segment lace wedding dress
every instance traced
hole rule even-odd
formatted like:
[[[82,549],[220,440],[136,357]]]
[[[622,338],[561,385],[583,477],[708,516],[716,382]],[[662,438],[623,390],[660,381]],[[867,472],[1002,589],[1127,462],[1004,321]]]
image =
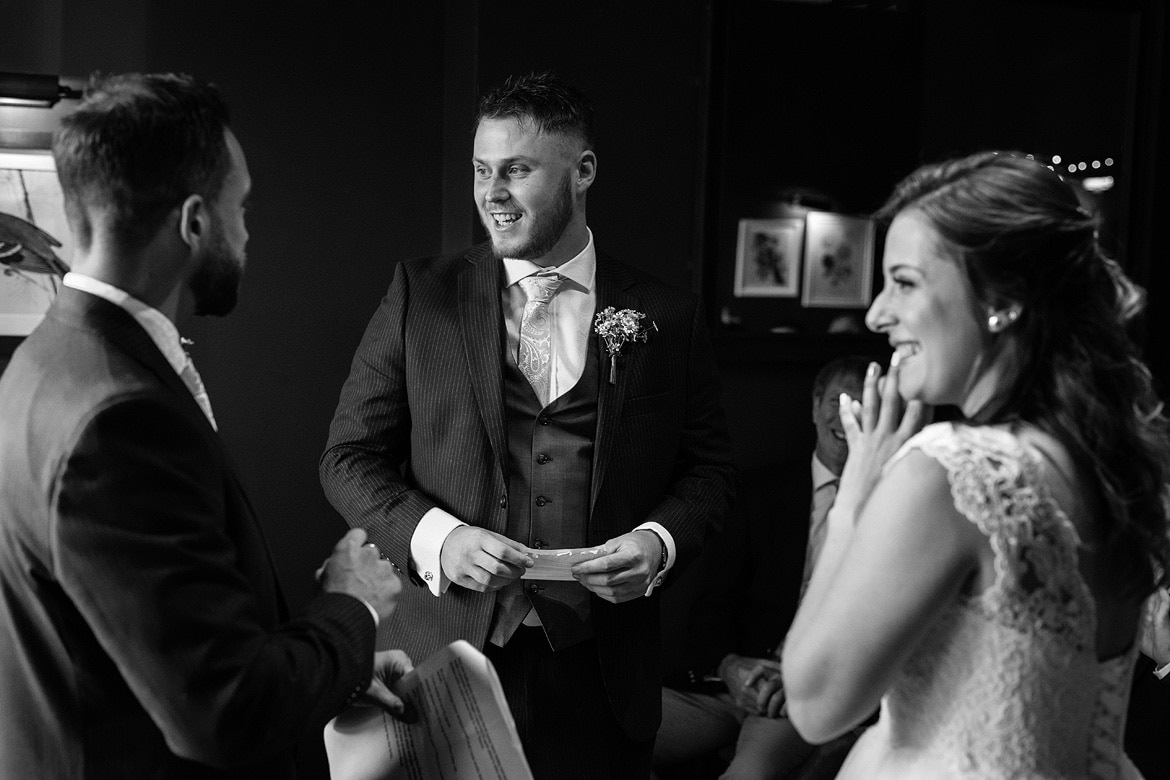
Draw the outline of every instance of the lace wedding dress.
[[[881,704],[880,720],[856,743],[838,777],[851,779],[1038,778],[1140,779],[1140,774],[1122,751],[1126,711],[1136,650],[1100,663],[1095,656],[1096,604],[1078,568],[1078,534],[1040,479],[1039,455],[1008,431],[937,424],[929,426],[906,443],[890,464],[915,447],[940,463],[947,471],[955,507],[986,535],[994,553],[996,580],[984,593],[962,599],[947,609],[899,672]]]

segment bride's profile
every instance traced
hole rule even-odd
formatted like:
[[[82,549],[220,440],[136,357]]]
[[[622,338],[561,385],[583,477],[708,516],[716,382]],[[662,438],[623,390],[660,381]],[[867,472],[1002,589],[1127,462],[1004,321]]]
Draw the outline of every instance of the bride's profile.
[[[872,365],[861,398],[841,400],[849,454],[818,566],[784,645],[783,670],[790,719],[805,739],[821,743],[857,725],[880,704],[880,719],[856,742],[839,778],[1140,778],[1122,748],[1125,717],[1144,603],[1159,583],[1168,560],[1166,489],[1170,451],[1167,423],[1126,325],[1143,304],[1140,291],[1099,247],[1096,222],[1056,172],[1021,155],[989,152],[920,168],[899,185],[877,217],[887,224],[882,289],[865,318],[869,328],[887,336],[894,351],[886,377]],[[958,421],[926,424],[935,405],[958,407]]]

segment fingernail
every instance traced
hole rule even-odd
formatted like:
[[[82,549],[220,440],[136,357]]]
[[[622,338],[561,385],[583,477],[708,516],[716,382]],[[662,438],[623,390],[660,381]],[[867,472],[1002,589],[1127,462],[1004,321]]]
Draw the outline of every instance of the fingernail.
[[[848,408],[852,401],[851,397],[846,393],[841,393],[839,397],[839,405]]]
[[[867,368],[866,377],[869,378],[875,378],[879,370],[879,365],[875,362],[870,362]]]
[[[901,353],[896,351],[891,355],[889,366],[892,369],[899,365],[901,358]]]

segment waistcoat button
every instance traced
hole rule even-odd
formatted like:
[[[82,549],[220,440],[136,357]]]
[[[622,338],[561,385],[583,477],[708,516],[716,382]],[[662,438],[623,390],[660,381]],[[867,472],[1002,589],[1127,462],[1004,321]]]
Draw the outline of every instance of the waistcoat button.
[[[538,507],[542,507],[549,503],[548,499],[542,495],[536,498],[535,502]]]

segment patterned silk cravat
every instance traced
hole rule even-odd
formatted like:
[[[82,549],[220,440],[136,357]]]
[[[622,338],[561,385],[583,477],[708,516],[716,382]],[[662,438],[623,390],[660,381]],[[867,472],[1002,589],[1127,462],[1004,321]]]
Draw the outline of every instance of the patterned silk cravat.
[[[558,273],[542,273],[519,280],[520,284],[527,297],[521,322],[518,355],[518,367],[529,382],[543,407],[549,403],[551,368],[551,347],[552,319],[549,312],[549,303],[564,280]]]
[[[209,396],[189,354],[180,373],[180,377],[193,395],[195,400],[209,421],[214,430],[218,430],[210,402]]]

